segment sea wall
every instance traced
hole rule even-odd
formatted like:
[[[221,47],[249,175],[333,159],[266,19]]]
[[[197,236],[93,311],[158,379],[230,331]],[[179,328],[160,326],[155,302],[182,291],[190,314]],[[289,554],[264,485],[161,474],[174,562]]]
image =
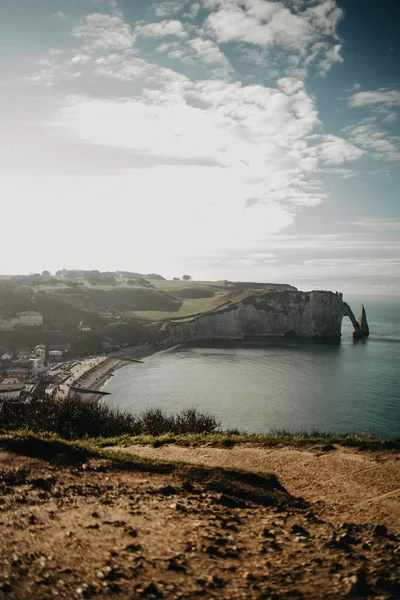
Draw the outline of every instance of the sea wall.
[[[168,324],[167,329],[173,343],[180,343],[210,340],[243,340],[247,338],[275,336],[297,336],[311,338],[340,338],[342,319],[347,310],[341,293],[326,291],[301,292],[297,291],[284,291],[255,294],[243,300],[183,322],[173,321]]]

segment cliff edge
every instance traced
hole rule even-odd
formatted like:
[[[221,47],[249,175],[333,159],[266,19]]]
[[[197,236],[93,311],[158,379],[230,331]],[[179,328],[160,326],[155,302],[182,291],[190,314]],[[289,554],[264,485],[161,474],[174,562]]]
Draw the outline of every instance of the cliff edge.
[[[289,291],[258,293],[185,321],[171,321],[164,325],[164,331],[169,333],[172,343],[183,343],[207,341],[241,340],[268,337],[291,337],[340,339],[342,318],[347,315],[352,320],[355,332],[353,337],[361,337],[366,334],[366,322],[365,309],[362,325],[356,320],[348,304],[343,301],[343,294],[336,292],[315,290],[310,292]]]

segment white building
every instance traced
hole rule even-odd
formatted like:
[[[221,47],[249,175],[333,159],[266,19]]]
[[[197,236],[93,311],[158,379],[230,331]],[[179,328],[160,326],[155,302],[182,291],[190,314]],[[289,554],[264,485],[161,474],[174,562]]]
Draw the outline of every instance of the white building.
[[[47,371],[47,367],[45,365],[44,360],[37,358],[32,358],[30,359],[31,369],[34,374],[36,374],[41,372],[45,372]]]
[[[29,327],[36,326],[43,326],[43,316],[39,313],[35,311],[26,311],[19,314],[19,324],[23,326]]]
[[[112,321],[116,320],[116,318],[115,314],[111,311],[101,311],[103,312],[99,312],[99,316],[103,319],[108,321]]]
[[[0,318],[0,331],[12,331],[17,324],[19,324],[19,319],[17,318],[9,318],[3,319],[5,318]]]
[[[37,358],[41,360],[44,360],[46,356],[46,347],[44,344],[40,344],[36,346],[35,347],[32,353],[31,358]]]

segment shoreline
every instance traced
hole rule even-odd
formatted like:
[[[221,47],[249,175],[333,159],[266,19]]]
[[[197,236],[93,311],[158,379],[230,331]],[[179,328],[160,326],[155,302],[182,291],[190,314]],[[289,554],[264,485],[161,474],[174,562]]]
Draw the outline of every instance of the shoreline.
[[[90,389],[94,391],[100,391],[114,374],[114,373],[123,367],[136,364],[130,359],[139,360],[153,355],[164,350],[169,350],[175,347],[161,348],[157,346],[147,346],[133,347],[126,350],[117,352],[105,357],[105,360],[94,367],[86,373],[82,374],[77,380],[72,383],[75,385],[80,384],[83,388]],[[105,366],[108,368],[104,371]]]

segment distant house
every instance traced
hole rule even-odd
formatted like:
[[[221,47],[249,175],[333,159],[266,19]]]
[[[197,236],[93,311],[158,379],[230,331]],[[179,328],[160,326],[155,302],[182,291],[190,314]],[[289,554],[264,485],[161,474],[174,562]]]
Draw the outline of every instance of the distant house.
[[[59,350],[52,350],[50,351],[49,352],[49,360],[52,362],[58,362],[62,360],[63,358],[63,351]]]
[[[0,331],[10,331],[14,330],[15,326],[19,324],[19,318],[0,318]]]
[[[43,325],[43,316],[39,313],[35,311],[26,311],[19,314],[19,324],[26,327],[41,326]]]
[[[31,355],[31,358],[37,358],[41,360],[44,360],[46,356],[46,346],[43,344],[38,344],[34,349]]]
[[[72,346],[69,344],[54,344],[49,346],[49,352],[57,350],[60,351],[64,352],[62,353],[64,354],[68,353],[72,351]]]
[[[78,329],[81,331],[91,331],[91,327],[89,323],[87,321],[83,320],[78,324]]]
[[[115,321],[116,319],[116,315],[111,311],[103,311],[98,313],[100,317],[101,318],[108,321]]]
[[[31,353],[29,348],[27,347],[23,347],[25,348],[20,348],[17,353],[19,359],[24,360],[29,359]]]
[[[27,371],[23,369],[20,369],[14,368],[7,371],[7,377],[16,381],[20,382],[24,381],[27,375]]]

